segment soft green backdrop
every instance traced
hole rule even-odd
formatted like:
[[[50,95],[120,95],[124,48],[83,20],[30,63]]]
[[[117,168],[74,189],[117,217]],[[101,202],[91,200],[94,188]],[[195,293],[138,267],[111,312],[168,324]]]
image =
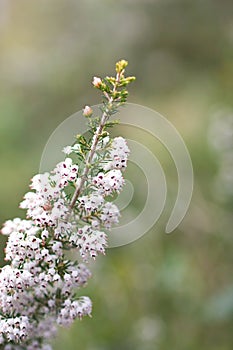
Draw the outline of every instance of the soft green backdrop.
[[[129,73],[137,76],[137,80],[131,88],[129,101],[145,105],[158,111],[169,119],[180,132],[187,144],[192,158],[195,176],[195,185],[191,207],[183,222],[173,234],[168,236],[164,232],[166,214],[148,234],[133,244],[120,248],[108,250],[106,257],[100,257],[92,268],[93,278],[84,292],[90,296],[94,302],[93,317],[78,321],[68,330],[61,330],[53,345],[56,350],[143,350],[231,350],[233,346],[233,301],[232,260],[233,154],[229,145],[221,147],[225,139],[232,145],[233,129],[232,75],[233,71],[233,3],[228,0],[130,0],[126,1],[100,0],[52,0],[28,1],[0,0],[0,152],[1,156],[0,207],[0,222],[16,216],[23,217],[24,213],[17,208],[33,174],[37,173],[42,150],[51,132],[66,118],[86,105],[99,103],[99,95],[90,85],[92,75],[111,74],[113,65],[121,57],[130,61]],[[165,154],[161,160],[170,181],[170,194],[176,191],[176,174],[171,160]],[[137,200],[132,205],[136,211],[144,204]],[[1,264],[4,264],[3,257],[4,238],[1,238]],[[157,147],[151,139],[150,148],[156,152]],[[212,146],[219,137],[218,148]],[[219,124],[215,125],[216,114],[220,120]]]

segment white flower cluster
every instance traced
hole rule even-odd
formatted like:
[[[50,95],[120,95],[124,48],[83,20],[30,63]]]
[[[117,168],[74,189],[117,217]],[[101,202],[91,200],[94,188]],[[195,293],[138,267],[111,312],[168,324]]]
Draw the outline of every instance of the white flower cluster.
[[[121,137],[117,137],[110,141],[108,134],[98,141],[97,147],[98,151],[93,160],[91,170],[83,181],[83,171],[86,162],[76,158],[81,154],[85,160],[88,150],[84,150],[80,144],[65,147],[64,152],[68,157],[57,165],[53,171],[34,176],[30,187],[32,191],[28,192],[19,206],[27,211],[27,221],[18,218],[6,221],[1,233],[8,236],[5,259],[10,263],[0,270],[0,348],[6,350],[48,350],[52,348],[44,342],[56,333],[57,325],[69,326],[76,319],[91,314],[92,304],[88,297],[75,297],[74,291],[78,288],[84,287],[92,274],[82,262],[78,263],[67,259],[65,255],[65,250],[74,248],[79,251],[81,259],[86,262],[89,257],[95,258],[99,253],[104,254],[107,243],[107,236],[103,229],[109,229],[118,222],[120,213],[116,205],[109,201],[107,196],[120,192],[124,183],[122,171],[126,166],[129,150],[125,140]],[[72,199],[78,187],[80,193],[72,207]]]
[[[65,194],[62,190],[70,184],[75,182],[77,180],[78,170],[78,166],[72,162],[72,158],[66,158],[65,162],[60,162],[51,173],[39,174],[33,177],[30,187],[36,192],[29,192],[25,195],[24,200],[20,205],[20,207],[27,210],[27,216],[35,221],[37,225],[43,226],[46,225],[56,227],[59,219],[65,219],[68,212],[67,204],[65,200]]]
[[[127,164],[127,160],[129,153],[129,149],[127,145],[126,140],[122,137],[117,137],[113,139],[112,145],[109,153],[109,157],[104,167],[104,170],[115,169],[122,169],[126,168]]]

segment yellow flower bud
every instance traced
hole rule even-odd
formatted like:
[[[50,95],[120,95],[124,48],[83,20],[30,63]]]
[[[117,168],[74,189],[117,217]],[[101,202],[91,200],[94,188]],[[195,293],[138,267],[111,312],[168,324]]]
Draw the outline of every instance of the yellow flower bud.
[[[123,59],[123,60],[118,61],[116,64],[116,72],[119,73],[123,71],[125,69],[128,64],[128,63],[127,61]]]

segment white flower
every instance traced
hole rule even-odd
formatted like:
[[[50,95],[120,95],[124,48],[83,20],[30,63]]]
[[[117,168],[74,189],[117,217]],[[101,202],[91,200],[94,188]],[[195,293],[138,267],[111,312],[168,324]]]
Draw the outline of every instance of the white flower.
[[[80,208],[83,208],[88,212],[96,211],[99,207],[103,204],[104,200],[103,196],[98,193],[94,193],[89,195],[80,197],[79,200],[80,204]]]
[[[110,202],[108,202],[103,206],[102,210],[102,214],[101,212],[100,218],[105,228],[110,229],[113,224],[117,224],[119,221],[120,214],[119,210],[116,205]]]
[[[30,188],[40,192],[42,192],[45,187],[50,186],[50,174],[47,172],[43,174],[38,174],[34,176],[31,180],[31,183]]]
[[[18,232],[30,229],[32,226],[32,221],[28,220],[21,220],[20,218],[16,218],[12,220],[7,220],[4,224],[3,229],[2,227],[1,233],[5,235],[9,235],[14,232]]]
[[[58,220],[58,223],[55,229],[54,230],[54,238],[59,240],[59,239],[63,240],[61,239],[67,240],[70,235],[74,229],[72,223],[61,220]]]
[[[8,342],[14,342],[18,343],[23,340],[25,340],[28,336],[31,328],[29,322],[28,318],[26,316],[22,316],[20,317],[11,318],[5,319],[0,319],[0,325],[1,333],[7,338]]]
[[[127,165],[127,160],[130,152],[125,139],[121,137],[117,137],[113,139],[113,140],[109,154],[109,158],[105,161],[104,166],[104,170],[115,169],[125,169]]]
[[[106,173],[100,172],[97,176],[93,178],[93,183],[97,188],[102,195],[109,195],[113,193],[114,191],[119,192],[124,184],[124,180],[122,176],[122,174],[120,170],[113,169]]]
[[[63,252],[63,247],[62,242],[58,241],[52,241],[51,246],[52,251],[58,256],[62,256]]]
[[[102,82],[101,78],[97,77],[93,77],[93,79],[92,83],[95,87],[99,88],[102,84]]]
[[[72,323],[75,318],[81,318],[86,315],[90,316],[92,309],[92,305],[91,300],[87,297],[83,297],[78,300],[72,302],[69,298],[64,302],[63,307],[60,312],[57,319],[57,322],[59,325],[68,326]]]
[[[68,155],[72,153],[72,147],[71,146],[67,146],[65,147],[64,147],[62,151],[63,151],[64,154]]]
[[[107,245],[107,237],[105,233],[97,230],[93,230],[92,226],[86,225],[80,229],[79,228],[77,234],[73,233],[70,238],[70,243],[74,246],[79,248],[80,254],[85,261],[87,260],[89,256],[93,258],[94,258],[100,253],[104,254],[105,252],[105,248]]]
[[[75,143],[73,147],[72,145],[72,149],[74,152],[78,152],[82,149],[81,148],[80,144],[76,143],[76,145]]]
[[[68,181],[70,181],[72,182],[76,180],[78,173],[78,167],[75,163],[74,165],[73,162],[71,158],[66,158],[65,161],[58,163],[54,170],[54,172],[57,176],[57,179],[55,176],[56,181],[58,181],[60,187],[64,187],[68,185]]]

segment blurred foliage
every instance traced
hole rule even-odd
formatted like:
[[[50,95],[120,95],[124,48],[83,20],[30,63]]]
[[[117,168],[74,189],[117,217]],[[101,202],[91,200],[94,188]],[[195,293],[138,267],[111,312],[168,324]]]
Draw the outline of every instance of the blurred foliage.
[[[182,224],[172,235],[166,236],[164,230],[166,214],[148,234],[133,244],[123,247],[109,250],[106,257],[101,257],[92,268],[93,277],[85,291],[94,301],[93,318],[78,322],[69,330],[61,330],[54,344],[55,349],[113,350],[117,349],[136,350],[172,349],[177,350],[231,350],[233,345],[232,230],[232,197],[219,197],[215,190],[221,161],[221,153],[209,142],[208,133],[216,113],[226,109],[233,115],[232,90],[233,56],[233,3],[229,0],[128,0],[124,1],[102,0],[58,0],[22,1],[0,0],[0,7],[0,152],[1,156],[0,209],[0,223],[9,218],[25,215],[17,206],[26,190],[31,176],[37,172],[42,150],[49,136],[61,121],[87,104],[99,104],[99,97],[91,86],[91,77],[111,74],[113,65],[118,58],[126,58],[130,62],[128,74],[137,75],[137,81],[131,89],[129,101],[145,105],[155,109],[172,121],[185,140],[192,158],[195,176],[195,186],[191,206]],[[176,185],[176,174],[165,154],[161,161],[166,172],[169,176],[171,191]],[[156,153],[157,147],[148,136],[141,135]],[[134,203],[136,212],[142,205],[138,198]],[[2,237],[1,263],[5,243]]]

